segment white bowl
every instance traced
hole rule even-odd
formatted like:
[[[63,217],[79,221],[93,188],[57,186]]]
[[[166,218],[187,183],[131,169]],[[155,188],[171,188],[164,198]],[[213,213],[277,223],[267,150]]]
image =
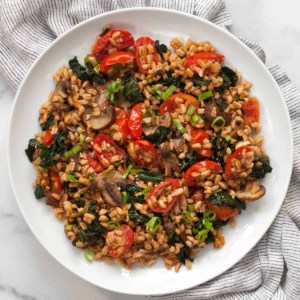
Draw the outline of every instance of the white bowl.
[[[231,34],[211,23],[194,16],[176,11],[151,8],[136,8],[115,11],[97,16],[76,26],[55,41],[39,58],[33,65],[24,80],[15,98],[9,133],[9,162],[10,176],[17,201],[26,221],[34,234],[49,253],[65,267],[82,278],[100,287],[117,292],[131,294],[154,295],[174,292],[189,288],[212,279],[230,268],[252,249],[269,227],[280,209],[288,187],[292,166],[292,138],[290,121],[286,105],[275,81],[264,65],[247,47]],[[47,98],[54,85],[52,74],[75,55],[82,60],[104,24],[113,23],[114,28],[127,29],[136,37],[147,35],[168,44],[173,37],[188,38],[199,41],[209,40],[226,57],[225,64],[235,66],[248,79],[253,82],[252,93],[260,100],[262,133],[265,139],[265,147],[270,157],[273,170],[264,181],[267,191],[266,196],[258,202],[248,205],[248,209],[236,218],[237,224],[235,228],[225,228],[224,233],[227,244],[220,250],[209,247],[198,254],[190,271],[182,267],[179,273],[166,270],[161,260],[151,267],[134,266],[130,271],[117,265],[97,262],[90,264],[84,260],[82,252],[73,246],[65,236],[62,223],[55,218],[51,208],[47,206],[41,201],[35,199],[31,183],[35,180],[35,172],[24,153],[29,139],[40,129],[38,123],[38,109]]]

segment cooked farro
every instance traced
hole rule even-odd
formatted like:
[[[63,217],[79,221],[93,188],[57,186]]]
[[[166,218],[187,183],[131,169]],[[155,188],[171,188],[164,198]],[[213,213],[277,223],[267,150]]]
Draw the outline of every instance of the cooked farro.
[[[59,220],[64,220],[66,236],[75,247],[87,249],[89,258],[109,262],[114,261],[128,268],[137,263],[149,266],[161,257],[168,269],[173,267],[177,273],[183,264],[189,269],[197,252],[212,242],[215,248],[224,246],[224,237],[220,228],[228,223],[235,227],[234,217],[246,208],[246,202],[257,200],[265,194],[265,189],[258,181],[272,170],[262,145],[264,139],[257,135],[260,129],[258,100],[250,95],[251,83],[244,80],[237,70],[224,66],[224,56],[218,53],[209,42],[184,41],[174,38],[170,43],[172,50],[148,37],[141,37],[135,41],[129,32],[122,30],[114,30],[106,24],[104,33],[98,37],[92,48],[92,54],[85,57],[83,66],[79,64],[76,57],[54,74],[56,88],[39,110],[39,123],[42,129],[29,143],[26,153],[37,173],[34,185],[36,199],[46,198],[46,204],[53,207],[54,213]]]

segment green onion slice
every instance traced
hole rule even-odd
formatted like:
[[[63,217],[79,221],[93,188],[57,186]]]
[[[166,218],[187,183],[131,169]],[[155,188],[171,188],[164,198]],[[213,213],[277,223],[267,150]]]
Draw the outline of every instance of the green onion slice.
[[[187,210],[184,210],[182,213],[182,217],[184,221],[188,223],[192,223],[193,222],[193,218],[191,214],[191,211]]]
[[[204,101],[204,100],[209,98],[213,96],[213,92],[211,90],[209,91],[203,92],[198,95],[199,102],[200,101]]]
[[[70,150],[64,153],[64,157],[66,158],[77,153],[81,151],[81,149],[82,149],[80,145],[78,145],[76,146]]]
[[[73,229],[73,225],[69,224],[65,226],[65,231],[67,232],[72,230]]]
[[[169,87],[168,87],[166,91],[161,95],[161,99],[165,101],[176,91],[176,86],[172,85]]]
[[[231,136],[230,135],[226,135],[225,138],[225,139],[228,143],[231,139]]]
[[[197,233],[196,238],[197,240],[201,242],[205,242],[206,239],[208,235],[208,229],[203,229]]]
[[[84,252],[84,256],[86,260],[90,263],[92,263],[94,259],[95,255],[93,251],[90,249],[85,249]]]
[[[195,114],[196,115],[193,115],[191,119],[190,124],[193,126],[199,121],[203,118],[199,115]]]
[[[148,186],[147,188],[146,188],[141,192],[143,196],[147,197],[149,195],[152,188]]]
[[[151,233],[155,233],[160,226],[161,226],[161,222],[160,218],[155,216],[150,219],[146,225],[146,231]]]
[[[179,131],[183,134],[187,132],[186,130],[182,125],[179,120],[175,119],[174,118],[173,123]]]
[[[218,130],[224,127],[225,125],[225,119],[221,116],[219,116],[215,118],[212,123],[212,127],[216,130]]]
[[[132,163],[131,165],[130,163],[122,177],[124,179],[126,179],[128,176],[130,172],[133,167]]]
[[[80,144],[81,144],[85,141],[86,137],[85,135],[81,134],[80,135]]]
[[[78,177],[77,175],[73,173],[68,173],[70,174],[66,174],[68,175],[66,176],[69,182],[73,183],[77,183],[79,182]]]
[[[161,89],[155,88],[153,88],[152,91],[158,99],[161,99],[161,96],[165,93],[160,90]]]
[[[123,204],[127,204],[128,197],[128,193],[125,191],[123,191],[122,194],[122,202]]]
[[[196,107],[192,105],[190,105],[188,109],[187,114],[188,116],[192,116],[192,115],[195,111]]]
[[[209,209],[206,209],[204,213],[204,219],[205,219],[209,221],[214,221],[216,218],[216,213],[213,211]]]
[[[115,229],[120,227],[120,223],[116,220],[113,219],[107,222],[108,228],[110,230]]]

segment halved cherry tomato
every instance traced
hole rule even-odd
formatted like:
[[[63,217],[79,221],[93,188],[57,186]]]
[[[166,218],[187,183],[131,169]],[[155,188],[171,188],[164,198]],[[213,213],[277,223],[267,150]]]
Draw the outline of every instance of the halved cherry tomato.
[[[87,156],[87,159],[90,167],[92,167],[97,173],[102,171],[103,169],[103,168],[100,162],[94,159],[90,156]]]
[[[207,200],[205,200],[206,207],[209,209],[210,209],[216,213],[216,218],[219,220],[226,221],[231,218],[239,214],[240,210],[241,209],[237,208],[231,207],[227,205],[223,206],[213,204]]]
[[[209,137],[208,135],[204,129],[199,129],[194,127],[190,125],[186,125],[188,126],[186,127],[189,134],[191,137],[191,141],[190,139],[189,144],[192,148],[192,145],[197,144],[201,144],[199,145],[203,146],[203,143],[204,139],[208,139],[209,141]],[[197,152],[203,156],[207,157],[211,157],[212,155],[213,154],[211,149],[206,149],[202,147],[201,149],[197,148],[195,149]]]
[[[259,104],[256,98],[251,98],[244,102],[242,106],[242,110],[244,114],[247,125],[251,125],[252,123],[257,122],[259,121],[260,113],[259,108]]]
[[[111,54],[105,57],[103,61],[101,62],[100,69],[101,72],[105,72],[109,69],[114,65],[116,64],[129,63],[134,61],[135,57],[135,55],[134,54],[129,52],[120,51]]]
[[[236,174],[232,173],[231,168],[232,168],[232,164],[234,159],[240,160],[242,157],[242,153],[244,149],[248,152],[252,150],[247,146],[242,146],[238,148],[237,148],[233,154],[227,159],[225,167],[225,177],[227,177],[229,179],[234,179],[238,176]]]
[[[152,167],[156,165],[157,164],[158,156],[156,149],[154,147],[149,141],[145,140],[137,140],[128,144],[127,149],[129,155],[132,160],[140,165],[147,167]]]
[[[207,61],[208,60],[214,60],[221,63],[223,61],[224,57],[225,56],[216,52],[205,51],[203,52],[199,52],[193,55],[187,57],[187,66],[193,69],[195,67],[199,65],[198,61],[201,60]]]
[[[58,173],[52,170],[50,170],[50,189],[52,193],[60,194],[59,193],[61,192],[62,188],[62,184],[59,177]]]
[[[94,140],[94,144],[93,149],[99,160],[102,166],[105,168],[109,167],[111,163],[116,162],[116,160],[112,158],[117,155],[119,156],[119,161],[126,157],[126,153],[121,147],[117,145],[111,137],[103,134],[99,134]]]
[[[43,138],[44,144],[47,146],[51,145],[52,141],[53,143],[53,139],[54,139],[52,134],[51,133],[50,129],[49,129],[47,130],[46,130]]]
[[[97,41],[93,49],[92,54],[101,60],[105,58],[109,53],[109,50],[113,48],[117,48],[117,50],[122,50],[130,47],[134,45],[134,39],[132,35],[132,34],[127,31],[123,30],[110,30],[100,38]],[[116,39],[120,39],[120,42],[117,42],[116,47],[113,43],[112,45],[110,38],[111,40],[112,36],[115,32],[120,32],[120,36]]]
[[[199,170],[204,169],[211,170],[217,173],[223,172],[222,171],[222,166],[219,164],[213,161],[207,160],[203,160],[205,161],[201,161],[191,166],[184,174],[184,183],[188,186],[197,186],[197,177],[194,177],[193,174],[194,172],[198,172]]]
[[[129,114],[128,125],[128,129],[129,133],[133,139],[138,139],[141,137],[142,133],[142,119],[143,117],[142,106],[139,102],[139,104],[136,104],[131,110]]]
[[[172,207],[175,203],[179,197],[180,196],[173,196],[172,201],[167,204],[165,208],[160,207],[158,202],[153,206],[151,199],[153,197],[157,198],[162,194],[164,189],[170,186],[171,187],[171,191],[175,190],[181,187],[181,183],[179,179],[175,179],[169,178],[170,179],[166,179],[157,185],[153,187],[150,193],[147,197],[146,200],[150,208],[153,212],[163,213],[167,213]]]
[[[173,113],[176,109],[180,107],[180,106],[176,101],[175,102],[176,98],[180,98],[184,100],[184,104],[187,110],[192,104],[196,109],[196,111],[199,107],[199,101],[194,97],[188,94],[182,93],[178,93],[171,95],[165,102],[164,101],[160,107],[160,114],[162,115],[166,112]]]
[[[125,253],[132,245],[132,244],[134,240],[134,233],[132,229],[127,225],[124,224],[119,227],[120,228],[114,229],[115,230],[109,232],[107,235],[111,235],[115,233],[117,231],[121,231],[123,235],[119,236],[118,234],[118,237],[122,239],[124,243],[124,244],[123,248],[121,252],[118,251],[118,247],[117,249],[113,249],[109,247],[108,248],[108,254],[114,257],[118,257]]]
[[[120,132],[121,132],[123,137],[123,141],[126,141],[128,136],[128,120],[124,111],[124,110],[118,107],[115,107],[116,113],[116,118],[115,125],[119,127]]]
[[[152,63],[148,61],[149,57],[152,57],[153,61],[157,64],[159,60],[159,55],[156,50],[155,43],[151,38],[147,37],[140,37],[137,41],[136,39],[135,47],[135,51],[136,61],[140,71],[145,74],[147,74],[149,68],[146,68],[142,65],[149,65]],[[150,50],[151,47],[151,52]]]

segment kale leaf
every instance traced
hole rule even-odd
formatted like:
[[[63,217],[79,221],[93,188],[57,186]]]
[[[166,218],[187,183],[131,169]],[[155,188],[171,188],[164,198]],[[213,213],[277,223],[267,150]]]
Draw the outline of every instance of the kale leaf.
[[[54,117],[53,113],[51,112],[49,112],[47,118],[46,122],[45,123],[41,125],[41,127],[43,131],[47,130],[50,126],[55,124]]]
[[[217,162],[223,166],[224,164],[224,155],[226,154],[227,148],[233,149],[235,145],[231,145],[229,140],[228,142],[224,137],[218,136],[216,136],[212,141],[212,147],[213,155],[212,159]]]
[[[167,52],[168,49],[166,45],[164,44],[160,44],[159,40],[156,40],[155,42],[155,46],[157,51],[163,59],[163,54]]]
[[[36,139],[30,139],[28,143],[28,146],[26,150],[25,148],[25,152],[30,162],[34,161],[33,160],[33,155],[36,149],[37,141]]]
[[[99,37],[101,37],[106,34],[106,33],[110,31],[111,27],[110,25],[105,25],[103,28],[102,34],[101,32],[99,35]]]
[[[42,186],[38,184],[37,183],[34,193],[36,199],[40,199],[44,197],[45,196],[44,191],[45,191],[45,187]]]
[[[219,108],[222,112],[225,111],[225,110],[228,106],[228,104],[226,100],[222,99],[214,99],[214,101],[218,106]]]
[[[261,164],[260,166],[254,165],[254,166],[250,175],[251,177],[256,179],[260,179],[265,177],[266,173],[270,173],[272,172],[272,168],[270,165],[270,161],[268,156],[267,155],[263,155],[258,158],[258,162],[262,163]]]
[[[167,135],[170,134],[170,128],[169,128],[162,126],[158,126],[152,134],[145,136],[145,139],[148,140],[154,144],[157,145],[161,144],[166,138]]]
[[[149,221],[149,217],[145,215],[139,213],[134,207],[135,206],[131,206],[131,207],[128,211],[128,215],[130,220],[137,224],[143,224],[148,222]]]
[[[185,171],[186,170],[191,166],[197,162],[198,162],[201,157],[201,156],[197,151],[193,150],[188,158],[186,158],[183,160],[182,160],[180,164],[181,170]]]
[[[136,174],[139,179],[145,181],[160,182],[164,180],[165,178],[165,176],[159,173],[150,172],[144,171],[143,171]]]
[[[216,205],[223,206],[228,205],[232,207],[236,207],[242,209],[246,209],[246,205],[245,202],[237,200],[237,199],[233,197],[229,194],[221,190],[219,190],[211,194],[211,195],[208,199],[209,202]]]
[[[173,246],[177,243],[181,243],[182,241],[181,242],[181,237],[174,232],[171,232],[168,238],[168,244],[172,246]]]
[[[177,243],[182,243],[183,245],[183,246],[180,250],[180,251],[177,255],[177,256],[179,260],[182,264],[185,264],[185,260],[188,259],[191,261],[193,261],[193,259],[190,255],[190,250],[185,244],[182,240],[181,237],[174,232],[173,232],[169,235],[168,240],[168,244],[172,246],[173,246]]]
[[[165,79],[160,79],[156,81],[149,83],[150,86],[157,84],[161,84],[168,87],[172,85],[173,85],[181,89],[182,92],[184,92],[185,83],[181,82],[182,78],[181,76],[177,77],[174,77],[173,74],[173,70],[170,70],[166,72],[168,77]]]
[[[210,80],[206,80],[198,76],[193,76],[195,77],[191,78],[191,80],[194,84],[202,86],[202,85],[207,86],[210,82]]]
[[[238,78],[236,73],[231,69],[229,67],[223,66],[225,67],[222,67],[220,72],[219,75],[220,76],[223,78],[223,84],[219,87],[215,89],[218,91],[222,91],[232,86],[235,86],[237,82]]]
[[[122,86],[121,92],[126,99],[130,102],[134,104],[145,101],[144,100],[144,98],[140,89],[137,81],[132,75],[128,74],[121,78],[122,80],[123,88]]]
[[[134,184],[127,184],[125,187],[124,191],[127,193],[126,203],[144,203],[145,201],[144,197],[142,196],[136,196],[136,193],[140,193],[144,190],[138,186]]]

